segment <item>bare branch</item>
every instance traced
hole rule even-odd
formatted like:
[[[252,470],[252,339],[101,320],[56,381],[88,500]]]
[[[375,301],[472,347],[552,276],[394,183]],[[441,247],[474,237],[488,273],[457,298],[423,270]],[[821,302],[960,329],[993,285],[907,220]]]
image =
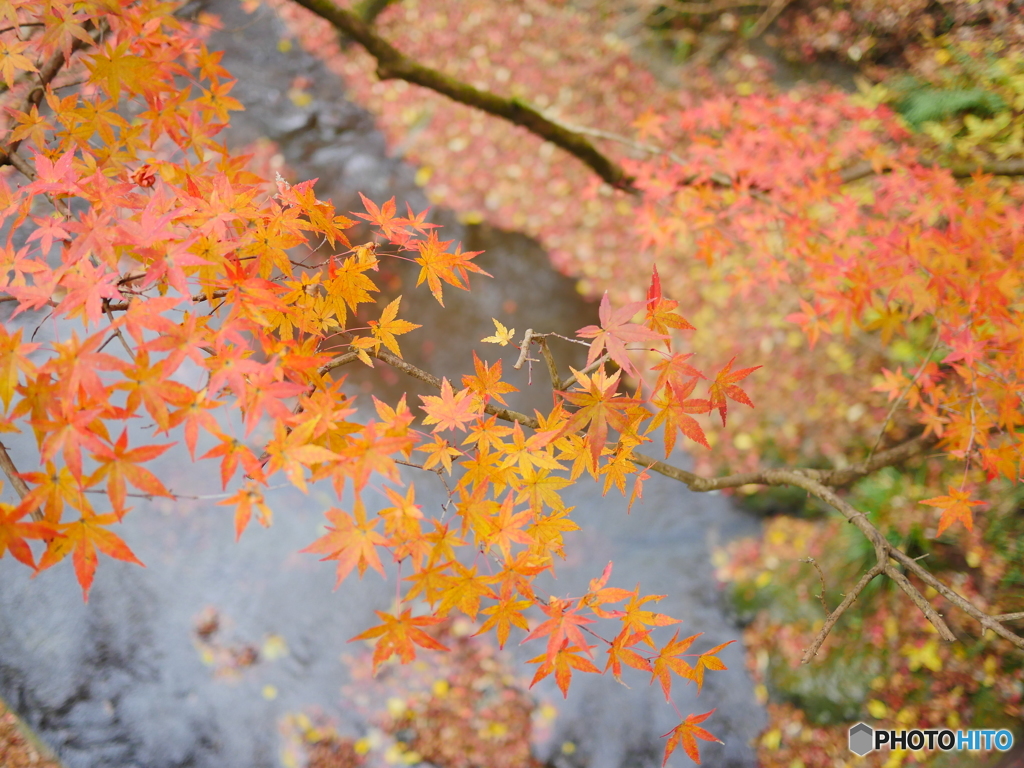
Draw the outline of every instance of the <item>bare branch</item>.
[[[539,346],[548,371],[551,384],[554,390],[561,391],[561,379],[558,373],[557,365],[545,337],[538,337],[536,340]]]
[[[522,340],[520,348],[520,354],[518,359],[513,368],[517,370],[521,369],[524,363],[528,358],[530,344],[532,343],[533,333],[533,329],[527,329]]]
[[[884,565],[876,563],[877,564],[864,574],[853,590],[847,593],[843,601],[833,612],[829,613],[821,629],[810,646],[805,651],[801,659],[801,663],[808,663],[816,654],[839,619],[853,603],[871,581],[884,570]]]
[[[24,499],[30,491],[29,487],[21,477],[9,454],[5,445],[0,441],[0,468],[2,468],[20,498]],[[40,523],[44,518],[42,512],[37,508],[30,513],[33,520]]]

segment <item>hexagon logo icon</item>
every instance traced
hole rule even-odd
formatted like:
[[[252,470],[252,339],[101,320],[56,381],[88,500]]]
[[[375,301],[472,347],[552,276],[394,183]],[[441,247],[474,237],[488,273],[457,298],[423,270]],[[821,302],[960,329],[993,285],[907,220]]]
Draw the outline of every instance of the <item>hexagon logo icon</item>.
[[[853,726],[849,730],[849,750],[862,757],[873,750],[873,729],[869,726],[861,722]]]

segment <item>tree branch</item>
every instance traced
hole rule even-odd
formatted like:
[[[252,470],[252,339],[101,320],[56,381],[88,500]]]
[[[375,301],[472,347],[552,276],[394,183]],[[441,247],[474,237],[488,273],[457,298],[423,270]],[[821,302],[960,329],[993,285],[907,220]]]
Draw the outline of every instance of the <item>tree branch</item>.
[[[805,651],[801,659],[801,663],[808,663],[816,654],[839,619],[853,603],[870,582],[878,575],[884,571],[884,565],[877,563],[869,571],[864,574],[852,591],[848,592],[840,605],[828,615],[821,629],[810,646]]]
[[[11,483],[20,498],[24,499],[30,491],[29,487],[21,477],[9,454],[5,445],[0,441],[0,466]],[[37,508],[31,511],[30,515],[34,521],[39,522],[45,519],[41,511]]]
[[[546,117],[533,107],[516,98],[508,98],[478,89],[436,70],[423,66],[401,53],[354,12],[341,8],[330,0],[293,0],[329,23],[337,30],[363,46],[377,61],[377,74],[380,79],[398,79],[430,89],[460,103],[476,108],[517,125],[552,143],[573,155],[589,167],[604,181],[615,188],[632,193],[638,192],[631,177],[615,162],[603,154],[584,137],[561,126]]]
[[[984,174],[998,176],[1019,176],[1024,175],[1024,159],[1011,159],[982,163],[962,162],[940,167],[946,167],[955,178],[968,178],[979,172]],[[883,168],[877,173],[870,162],[862,161],[848,167],[840,171],[840,178],[843,184],[849,183],[878,174],[889,174],[892,169],[888,167]],[[939,165],[928,162],[921,162],[924,167],[932,167]]]

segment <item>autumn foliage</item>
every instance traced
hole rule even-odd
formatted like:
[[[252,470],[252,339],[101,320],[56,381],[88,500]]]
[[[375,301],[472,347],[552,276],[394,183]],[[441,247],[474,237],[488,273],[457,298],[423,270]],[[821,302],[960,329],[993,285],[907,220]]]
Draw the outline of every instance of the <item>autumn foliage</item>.
[[[612,585],[609,564],[582,595],[542,596],[532,586],[562,555],[576,523],[560,492],[586,473],[634,502],[653,468],[704,490],[714,487],[639,451],[659,433],[666,459],[679,441],[710,448],[715,424],[754,406],[746,390],[759,368],[729,354],[705,364],[692,350],[700,331],[683,316],[707,297],[711,281],[682,284],[697,268],[729,270],[720,316],[758,292],[794,289],[785,322],[803,330],[812,346],[833,334],[925,338],[929,353],[915,365],[888,367],[876,390],[909,408],[929,439],[962,464],[1016,481],[1022,465],[1020,378],[1022,369],[1020,188],[981,174],[959,184],[948,170],[923,160],[891,113],[835,95],[707,99],[666,116],[635,113],[627,141],[658,142],[642,159],[623,157],[631,190],[582,192],[551,182],[566,216],[588,217],[603,194],[646,266],[600,302],[599,323],[574,331],[589,348],[586,366],[563,379],[541,332],[518,342],[498,317],[470,372],[428,373],[402,360],[403,337],[421,327],[403,316],[402,299],[378,300],[380,263],[391,258],[418,265],[417,286],[438,300],[489,276],[422,213],[363,198],[364,210],[345,216],[316,196],[314,181],[262,180],[216,138],[239,105],[230,95],[233,80],[193,25],[156,0],[39,3],[22,0],[5,6],[0,73],[5,83],[0,210],[4,224],[1,300],[11,312],[0,333],[0,430],[20,436],[0,461],[21,502],[0,506],[0,548],[36,572],[69,558],[87,599],[100,554],[139,563],[116,530],[135,497],[175,496],[145,465],[180,442],[194,460],[217,464],[237,537],[253,522],[273,522],[263,491],[272,483],[330,486],[339,502],[326,512],[327,532],[303,550],[334,563],[338,582],[402,563],[398,602],[355,639],[375,640],[374,665],[445,647],[429,629],[460,613],[504,645],[513,636],[537,646],[535,682],[551,675],[565,694],[574,675],[622,671],[623,665],[649,673],[668,699],[679,680],[702,686],[705,672],[725,670],[716,647],[700,651],[700,635],[665,634],[680,620],[653,610],[662,596]],[[389,366],[438,390],[417,402],[372,400],[373,418],[361,418],[341,372],[346,365]],[[502,365],[521,362],[538,348],[549,370],[554,406],[529,416],[508,409]],[[939,532],[960,523],[970,529],[977,501],[964,480],[924,503],[940,510]],[[667,736],[666,758],[679,747],[697,762],[709,712],[685,716]],[[405,464],[449,485],[450,516],[420,507]],[[802,484],[823,497],[818,474],[744,480]],[[585,271],[608,282],[591,230]],[[363,492],[381,484],[391,506],[368,510]],[[362,243],[349,240],[358,219],[373,234]],[[710,343],[765,345],[757,334]],[[554,246],[563,266],[574,266],[565,241]],[[53,335],[34,340],[46,317]]]

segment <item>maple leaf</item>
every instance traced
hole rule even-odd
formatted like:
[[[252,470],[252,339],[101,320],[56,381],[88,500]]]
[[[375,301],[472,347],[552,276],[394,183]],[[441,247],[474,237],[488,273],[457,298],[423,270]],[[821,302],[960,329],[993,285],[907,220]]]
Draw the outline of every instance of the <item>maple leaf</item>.
[[[19,71],[30,72],[37,72],[38,70],[29,58],[22,53],[31,44],[27,41],[22,41],[14,39],[2,39],[0,43],[0,70],[8,89],[13,89],[16,75]]]
[[[118,516],[114,514],[84,516],[77,521],[56,526],[60,536],[51,540],[39,563],[38,570],[45,570],[61,560],[71,551],[76,576],[83,591],[83,598],[87,603],[98,560],[97,549],[111,557],[145,567],[136,557],[122,539],[104,527],[118,521]]]
[[[479,605],[481,597],[495,598],[497,597],[486,583],[486,577],[478,576],[476,566],[468,568],[456,561],[451,564],[454,574],[446,579],[441,602],[436,612],[440,616],[446,616],[453,608],[457,608],[474,621],[479,610]]]
[[[692,678],[697,684],[698,694],[702,688],[705,670],[722,671],[729,669],[714,654],[736,641],[730,640],[715,647],[701,654],[698,658],[693,669]]]
[[[254,508],[259,522],[265,528],[271,525],[273,513],[266,503],[262,492],[256,482],[248,482],[234,494],[217,504],[225,506],[235,506],[235,512],[234,523],[236,535],[237,542],[251,519]]]
[[[615,611],[604,611],[599,607],[604,604],[622,601],[634,595],[632,591],[619,588],[605,587],[612,571],[613,563],[609,562],[602,573],[601,577],[590,580],[588,592],[581,600],[580,605],[589,607],[599,616],[603,618],[609,618],[621,616],[621,612]]]
[[[483,540],[483,544],[488,550],[492,547],[497,546],[506,561],[511,557],[511,547],[513,543],[528,545],[534,544],[536,540],[522,529],[534,520],[534,514],[532,510],[528,510],[515,514],[513,513],[514,505],[513,493],[509,493],[502,504],[498,515],[490,519],[490,530]]]
[[[735,358],[735,356],[717,375],[714,381],[709,388],[709,394],[711,410],[718,408],[724,427],[726,423],[727,407],[727,398],[746,405],[753,407],[753,403],[742,389],[735,383],[745,378],[762,366],[756,366],[735,371],[730,370]]]
[[[450,429],[457,429],[464,432],[468,423],[478,418],[481,410],[479,406],[475,405],[469,389],[464,389],[454,394],[450,383],[446,378],[442,380],[441,396],[419,396],[424,404],[420,407],[428,414],[424,419],[424,425],[436,424],[435,432]]]
[[[666,348],[670,348],[670,329],[689,330],[695,329],[687,320],[672,311],[678,306],[678,302],[663,298],[660,278],[656,265],[652,271],[652,277],[647,296],[647,312],[645,320],[645,325],[655,332],[666,335],[665,342]]]
[[[490,277],[491,275],[470,261],[482,252],[461,252],[461,246],[457,247],[455,252],[446,252],[447,247],[454,241],[441,242],[437,238],[436,233],[432,230],[428,235],[427,239],[417,242],[416,246],[420,254],[414,261],[422,266],[416,285],[418,286],[426,280],[428,286],[438,303],[443,307],[441,281],[464,290],[468,290],[468,272],[472,271]]]
[[[625,411],[637,402],[617,394],[620,371],[616,371],[609,379],[600,367],[590,377],[571,368],[581,389],[561,393],[562,398],[579,407],[563,428],[563,433],[574,432],[589,424],[588,437],[591,456],[595,467],[607,440],[609,426],[623,433],[629,429],[629,419]]]
[[[712,410],[711,401],[704,399],[687,399],[698,381],[694,378],[681,387],[671,383],[662,391],[668,394],[655,398],[653,403],[658,409],[647,431],[648,434],[664,423],[666,427],[665,434],[665,457],[669,456],[675,444],[677,430],[682,434],[706,448],[710,448],[705,435],[698,422],[688,414],[708,413]]]
[[[589,325],[576,331],[578,337],[594,339],[588,353],[587,365],[591,364],[598,359],[606,348],[610,357],[626,372],[635,376],[637,373],[628,356],[625,343],[633,342],[668,339],[666,335],[649,329],[641,325],[629,322],[634,315],[647,306],[647,302],[632,302],[612,312],[609,296],[606,290],[599,308],[600,326]]]
[[[691,714],[677,726],[661,737],[669,737],[666,747],[663,762],[663,767],[667,762],[669,757],[676,748],[681,745],[689,757],[699,765],[700,761],[699,750],[696,739],[712,742],[723,743],[709,732],[698,726],[717,710],[714,709],[701,715]]]
[[[521,644],[537,638],[548,636],[547,654],[549,661],[553,661],[557,651],[564,646],[566,642],[572,642],[575,646],[587,648],[581,630],[581,626],[595,622],[583,616],[578,613],[580,606],[573,608],[571,600],[565,601],[552,596],[549,600],[547,605],[542,605],[541,609],[549,618],[540,624],[523,640]]]
[[[323,560],[338,560],[335,590],[355,567],[361,579],[368,567],[372,567],[384,578],[385,572],[376,550],[376,546],[388,546],[389,540],[372,530],[381,519],[366,520],[362,504],[357,498],[355,505],[355,516],[336,508],[331,508],[324,514],[335,525],[326,527],[329,532],[299,552],[305,553],[324,554]]]
[[[608,660],[604,671],[611,669],[616,680],[621,682],[622,663],[641,671],[652,672],[650,661],[629,647],[643,641],[648,641],[650,630],[645,631],[631,634],[625,631],[621,632],[612,642],[608,650]]]
[[[91,73],[91,81],[102,84],[109,95],[115,100],[119,98],[121,89],[125,88],[130,93],[148,93],[154,90],[154,86],[160,82],[156,63],[144,57],[129,54],[129,44],[126,40],[116,46],[109,44],[85,62]]]
[[[970,492],[959,490],[949,484],[948,489],[948,495],[924,500],[920,503],[941,509],[942,513],[939,523],[937,535],[940,535],[955,522],[959,521],[969,530],[973,530],[973,520],[971,506],[985,505],[984,501],[969,499]]]
[[[684,659],[679,658],[702,633],[678,640],[678,630],[672,638],[659,652],[653,660],[651,684],[656,680],[660,682],[667,701],[669,701],[672,682],[671,676],[672,672],[687,679],[693,679],[693,669]]]
[[[373,337],[378,340],[378,348],[381,343],[400,358],[402,356],[395,336],[404,334],[423,326],[403,320],[396,319],[402,296],[398,296],[395,300],[388,304],[384,310],[379,321],[369,321]]]
[[[464,454],[453,446],[446,440],[435,434],[433,442],[417,447],[416,451],[423,452],[428,454],[423,464],[423,469],[430,469],[438,464],[444,467],[450,477],[452,473],[452,458],[460,456]]]
[[[450,650],[419,627],[435,625],[445,620],[441,616],[425,616],[411,617],[411,609],[406,608],[399,616],[378,611],[374,611],[384,623],[369,629],[348,641],[377,639],[373,655],[373,669],[374,675],[379,665],[397,653],[403,664],[413,661],[416,656],[415,645],[428,649],[445,651]]]
[[[203,459],[221,457],[221,470],[222,488],[225,488],[236,472],[240,461],[248,475],[254,479],[259,480],[263,478],[262,465],[250,448],[235,438],[222,432],[214,424],[214,429],[210,430],[211,434],[221,440],[221,444],[212,448],[199,458]]]
[[[500,358],[494,365],[490,366],[485,362],[481,361],[474,350],[473,353],[475,376],[463,376],[462,383],[466,387],[485,404],[492,398],[506,406],[506,401],[502,398],[502,394],[519,391],[515,386],[501,381],[502,373],[502,362]]]
[[[510,330],[497,320],[493,318],[491,318],[497,332],[493,335],[481,339],[482,342],[499,344],[505,346],[511,343],[515,334],[515,329],[513,328]]]
[[[29,513],[29,508],[22,505],[17,508],[7,504],[0,504],[0,559],[9,550],[14,558],[31,568],[36,569],[34,557],[26,539],[49,539],[60,535],[52,524],[40,522],[19,522],[20,519]]]
[[[567,699],[573,669],[600,674],[600,670],[588,659],[578,654],[582,651],[589,655],[593,646],[587,646],[569,645],[569,640],[563,640],[560,647],[555,651],[540,655],[528,661],[528,663],[541,663],[530,684],[530,688],[542,679],[554,671],[557,685]]]
[[[495,605],[483,610],[482,614],[490,616],[479,629],[474,636],[483,634],[491,629],[495,629],[500,649],[506,644],[512,625],[527,631],[529,625],[523,611],[531,605],[531,601],[514,599],[511,588],[503,588],[499,602]]]
[[[632,599],[625,607],[625,611],[622,617],[623,631],[631,634],[644,633],[644,626],[666,626],[681,622],[667,615],[641,609],[643,605],[649,602],[657,602],[664,598],[664,595],[650,595],[639,598],[639,585],[634,590]],[[645,641],[651,648],[655,647],[654,642],[645,636]]]
[[[360,192],[359,194],[368,214],[355,213],[355,215],[378,226],[384,236],[390,239],[400,227],[393,226],[402,219],[395,220],[396,206],[394,197],[379,207]]]
[[[107,492],[115,513],[121,517],[126,495],[126,481],[144,493],[153,496],[173,497],[158,478],[149,471],[139,466],[141,462],[149,461],[163,454],[173,444],[157,445],[147,445],[128,450],[127,429],[125,429],[114,444],[108,449],[105,445],[94,457],[100,465],[85,485],[91,485],[107,477]]]

